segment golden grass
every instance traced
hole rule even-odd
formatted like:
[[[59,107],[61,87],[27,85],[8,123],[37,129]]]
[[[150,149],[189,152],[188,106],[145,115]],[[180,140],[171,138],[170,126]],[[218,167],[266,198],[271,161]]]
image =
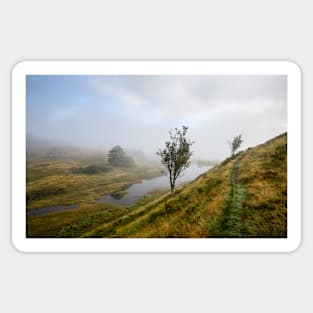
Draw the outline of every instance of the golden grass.
[[[38,217],[28,217],[28,231],[30,236],[53,236],[150,238],[179,237],[199,238],[204,237],[214,237],[229,233],[227,229],[219,229],[226,213],[243,226],[236,228],[237,232],[229,232],[242,237],[287,237],[287,135],[283,134],[266,143],[240,153],[226,160],[192,182],[178,188],[173,196],[167,192],[159,192],[141,199],[133,206],[126,208],[95,202],[103,194],[122,190],[126,185],[130,184],[147,175],[147,170],[127,170],[115,169],[111,172],[92,175],[72,174],[70,169],[78,163],[68,162],[45,164],[30,164],[28,170],[34,169],[36,173],[28,183],[27,188],[28,193],[43,191],[43,197],[31,199],[28,203],[30,209],[59,204],[79,203],[79,208],[69,211],[57,212]],[[232,206],[234,202],[229,201],[234,189],[231,177],[235,163],[239,167],[237,181],[240,194],[235,195],[240,203],[240,210],[233,210]],[[43,177],[40,172],[40,166],[48,175]],[[156,174],[155,170],[149,169],[149,175]],[[45,190],[48,194],[54,190],[55,194],[45,196]]]
[[[213,237],[220,234],[215,233],[218,220],[223,217],[225,203],[231,189],[230,176],[233,165],[237,161],[240,170],[239,181],[244,187],[246,195],[242,204],[242,212],[240,217],[244,226],[245,232],[242,236],[251,237],[280,237],[286,235],[286,219],[287,157],[285,148],[286,144],[286,134],[265,144],[241,153],[215,167],[191,183],[178,189],[174,196],[167,194],[143,206],[138,206],[128,213],[128,217],[122,216],[123,221],[118,220],[103,227],[97,235],[109,237],[192,237]]]
[[[244,203],[245,211],[245,218],[250,236],[273,237],[286,237],[287,233],[287,140],[287,135],[285,134],[268,143],[259,146],[253,149],[253,153],[246,153],[243,157],[240,163],[241,171],[240,178],[247,190],[247,197]]]
[[[215,219],[217,215],[221,213],[219,208],[223,204],[226,195],[229,191],[229,170],[233,162],[229,162],[226,166],[214,168],[207,173],[201,176],[192,183],[177,189],[176,195],[172,196],[167,194],[143,207],[136,208],[136,212],[146,209],[149,205],[151,208],[144,214],[128,223],[115,227],[115,236],[126,237],[205,237],[209,235],[210,231],[210,222]],[[167,206],[172,208],[167,210]]]

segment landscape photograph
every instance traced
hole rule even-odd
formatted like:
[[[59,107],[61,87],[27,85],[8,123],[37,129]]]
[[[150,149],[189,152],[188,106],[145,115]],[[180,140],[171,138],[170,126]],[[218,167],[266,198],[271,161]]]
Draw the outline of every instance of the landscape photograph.
[[[287,75],[26,75],[26,238],[287,238]]]

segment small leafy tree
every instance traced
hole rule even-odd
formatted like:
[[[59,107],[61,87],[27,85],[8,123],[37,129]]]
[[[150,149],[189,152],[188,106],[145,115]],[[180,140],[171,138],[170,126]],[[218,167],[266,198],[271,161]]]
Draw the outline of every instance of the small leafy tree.
[[[237,136],[232,140],[233,141],[229,143],[230,145],[231,150],[231,154],[234,155],[241,145],[243,141],[242,139],[242,135],[241,134]]]
[[[185,169],[189,167],[191,163],[190,159],[193,153],[190,149],[191,146],[194,142],[187,140],[186,136],[188,128],[187,126],[182,126],[182,131],[176,128],[169,131],[170,141],[165,141],[165,148],[159,150],[156,154],[160,156],[161,162],[166,168],[169,174],[169,178],[171,190],[172,195],[174,193],[175,185],[177,179],[182,173]]]

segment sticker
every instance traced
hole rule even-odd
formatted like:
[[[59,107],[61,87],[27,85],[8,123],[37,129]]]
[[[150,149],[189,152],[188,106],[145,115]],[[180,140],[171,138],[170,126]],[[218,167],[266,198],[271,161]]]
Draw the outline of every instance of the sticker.
[[[12,243],[19,251],[26,252],[292,252],[299,246],[301,241],[301,71],[296,64],[286,61],[22,61],[15,66],[12,73]]]

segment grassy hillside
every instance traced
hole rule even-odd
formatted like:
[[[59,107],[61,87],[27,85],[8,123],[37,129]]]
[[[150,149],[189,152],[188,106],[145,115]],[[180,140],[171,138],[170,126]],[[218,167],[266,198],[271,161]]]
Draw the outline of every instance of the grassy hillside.
[[[112,223],[103,225],[88,233],[88,236],[147,237],[286,237],[287,233],[287,135],[283,134],[264,144],[240,153],[226,160],[193,182],[177,191],[174,197],[167,194],[152,202],[136,208],[126,216]]]
[[[64,221],[53,228],[49,236],[67,237],[198,237],[287,237],[287,134],[285,133],[263,144],[239,153],[219,164],[192,182],[177,189],[173,197],[168,193],[156,192],[146,196],[130,207],[126,208],[103,204],[82,204],[78,209],[67,212],[58,212],[31,219],[31,223],[37,223],[41,230],[41,234],[45,232],[44,227],[48,227],[53,219],[60,221],[58,214],[62,214]],[[78,214],[80,218],[74,218]]]

